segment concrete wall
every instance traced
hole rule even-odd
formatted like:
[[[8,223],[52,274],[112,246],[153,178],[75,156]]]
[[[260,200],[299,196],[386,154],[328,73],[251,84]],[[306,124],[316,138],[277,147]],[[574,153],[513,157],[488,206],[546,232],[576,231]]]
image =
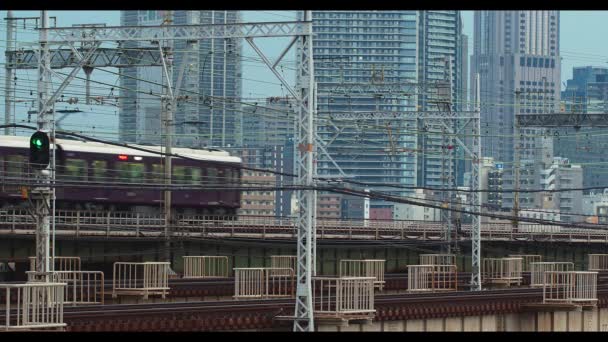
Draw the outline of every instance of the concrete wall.
[[[375,321],[370,324],[351,324],[347,326],[324,325],[317,322],[318,331],[389,331],[408,332],[421,331],[428,332],[432,331],[461,332],[469,331],[478,332],[509,332],[576,331],[608,331],[608,308],[597,309],[586,311],[529,312],[499,315],[474,316],[460,317],[438,318],[415,320]]]

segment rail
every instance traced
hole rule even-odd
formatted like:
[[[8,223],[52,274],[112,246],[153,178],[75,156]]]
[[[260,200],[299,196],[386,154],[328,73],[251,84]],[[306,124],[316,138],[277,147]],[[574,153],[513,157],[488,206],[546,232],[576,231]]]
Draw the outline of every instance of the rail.
[[[374,287],[381,291],[384,289],[385,281],[385,259],[372,259],[356,260],[342,259],[339,264],[339,277],[374,277]]]
[[[487,283],[494,284],[499,284],[508,286],[515,285],[521,285],[522,279],[522,258],[486,258],[482,260],[482,280]]]
[[[420,254],[420,265],[456,265],[456,256],[453,254]]]
[[[522,271],[525,272],[529,272],[531,271],[530,266],[531,263],[542,262],[542,256],[540,255],[509,255],[510,258],[522,258]]]
[[[62,256],[55,256],[54,261],[55,261],[54,268],[55,271],[81,271],[81,261],[80,257]],[[30,267],[30,271],[36,271],[36,257],[29,257]],[[53,257],[50,257],[48,261],[53,262]]]
[[[535,287],[540,287],[545,285],[544,281],[545,279],[544,273],[558,271],[558,272],[573,271],[574,269],[574,263],[570,262],[534,262],[530,264],[530,271],[531,275],[530,286]]]
[[[457,269],[455,265],[408,265],[408,292],[423,292],[446,291],[456,291],[458,282]]]
[[[184,266],[183,278],[228,278],[229,276],[228,256],[183,256]]]
[[[65,283],[26,283],[24,284],[0,284],[0,290],[3,290],[5,299],[4,304],[5,317],[4,330],[8,331],[38,329],[61,328],[66,326],[63,319],[64,291]]]
[[[164,299],[169,290],[168,282],[169,262],[115,262],[113,268],[113,288],[112,297],[115,298],[119,295],[141,295],[144,299],[148,299],[149,295],[160,295]]]
[[[77,236],[127,236],[160,238],[164,236],[164,216],[160,215],[128,212],[93,211],[73,210],[56,210],[56,234],[68,234]],[[296,219],[291,217],[280,218],[261,216],[241,216],[235,217],[200,215],[183,215],[175,215],[171,230],[176,237],[215,237],[254,236],[263,238],[272,237],[296,237]],[[443,225],[439,222],[386,220],[367,220],[326,219],[317,221],[317,238],[322,239],[355,238],[376,240],[389,239],[439,240],[444,239]],[[593,229],[569,228],[549,225],[529,224],[521,224],[516,232],[509,223],[484,223],[481,230],[482,239],[499,241],[534,240],[608,243],[608,229]],[[34,234],[35,220],[26,210],[16,209],[2,209],[0,213],[0,234]],[[462,238],[470,238],[472,226],[465,224],[459,233]]]
[[[289,255],[271,255],[270,258],[270,267],[273,269],[292,269],[290,274],[287,270],[284,275],[288,276],[289,275],[296,272],[297,256]],[[276,274],[280,271],[275,271],[272,273]]]
[[[268,298],[295,297],[295,277],[294,270],[290,268],[234,268],[235,280],[235,292],[234,299]]]
[[[576,304],[596,305],[597,301],[597,272],[581,271],[549,271],[544,273],[543,299],[543,303]]]
[[[608,254],[588,254],[588,270],[591,271],[601,271],[608,270]]]
[[[78,305],[100,304],[104,304],[104,273],[100,271],[56,271],[49,272],[51,281],[57,283],[65,283],[64,304]],[[28,282],[32,282],[39,278],[40,273],[33,271],[27,271]]]
[[[343,320],[358,319],[373,319],[376,311],[374,308],[374,277],[313,277],[312,281],[313,285],[313,312],[316,319],[339,319]]]

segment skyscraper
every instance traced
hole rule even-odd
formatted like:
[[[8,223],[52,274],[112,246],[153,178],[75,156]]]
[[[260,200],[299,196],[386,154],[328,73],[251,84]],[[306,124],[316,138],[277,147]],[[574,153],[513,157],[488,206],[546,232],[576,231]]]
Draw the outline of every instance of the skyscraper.
[[[319,176],[339,175],[339,169],[363,182],[375,184],[370,189],[403,195],[414,191],[406,188],[429,183],[440,184],[440,157],[429,156],[428,172],[420,174],[418,170],[426,161],[425,154],[419,152],[419,139],[416,120],[397,118],[386,119],[334,120],[331,113],[373,111],[389,112],[410,111],[435,107],[416,95],[360,93],[347,93],[335,91],[341,85],[350,83],[381,84],[432,82],[446,79],[446,59],[452,66],[453,93],[455,93],[462,68],[458,66],[461,57],[457,54],[460,35],[458,11],[313,11],[313,28],[315,35],[313,50],[318,97],[319,117],[324,118],[318,125],[318,134],[325,143],[324,147],[338,165],[334,164],[320,153],[317,168]],[[439,145],[439,141],[427,140],[432,145]]]
[[[574,163],[588,164],[583,167],[583,187],[596,187],[605,185],[608,181],[608,177],[603,169],[603,165],[594,163],[608,162],[605,151],[608,147],[608,137],[601,133],[602,128],[582,128],[578,129],[568,128],[561,137],[554,139],[556,155],[567,158]],[[585,67],[574,67],[573,72],[573,78],[567,81],[566,90],[560,95],[565,103],[565,112],[582,113],[608,113],[608,68],[587,66]]]
[[[172,42],[174,63],[173,72],[173,85],[179,78],[181,68],[184,63],[182,82],[178,87],[182,89],[181,94],[189,98],[179,102],[174,110],[175,146],[193,147],[234,145],[236,138],[235,128],[238,109],[234,101],[240,97],[242,84],[241,77],[241,47],[240,40],[218,38],[201,40],[196,42],[176,41]],[[119,113],[120,137],[122,141],[160,144],[160,135],[164,130],[159,97],[148,93],[159,94],[162,87],[149,82],[162,83],[161,67],[138,67],[136,68],[124,68],[120,79],[123,104]],[[170,19],[174,25],[235,23],[240,21],[240,14],[236,11],[172,11]],[[159,25],[165,22],[167,13],[163,11],[121,11],[121,25]],[[143,43],[128,43],[125,47],[143,46]]]
[[[514,114],[553,113],[558,107],[560,92],[559,21],[559,11],[476,11],[474,22],[474,53],[471,64],[471,93],[476,94],[475,74],[480,73],[482,155],[492,157],[499,162],[504,162],[509,171],[504,180],[505,188],[513,188],[513,179],[510,171],[514,155],[514,146],[520,142],[520,160],[530,160],[544,167],[552,162],[553,154],[552,138],[541,134],[545,130],[521,128],[519,137],[513,137],[514,127]],[[531,195],[521,193],[521,207],[531,207],[539,205]],[[510,208],[513,204],[512,194],[505,194],[503,204]],[[520,184],[520,188],[538,188],[539,184]]]

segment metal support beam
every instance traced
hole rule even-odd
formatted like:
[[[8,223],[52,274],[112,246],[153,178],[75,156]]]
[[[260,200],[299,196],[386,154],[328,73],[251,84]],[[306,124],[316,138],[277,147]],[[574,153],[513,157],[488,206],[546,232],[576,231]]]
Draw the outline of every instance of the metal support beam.
[[[157,48],[131,48],[127,49],[115,48],[98,48],[89,59],[88,66],[95,68],[108,67],[117,67],[156,66],[162,66],[160,55]],[[6,58],[6,63],[5,67],[8,69],[36,69],[38,65],[38,54],[37,50],[9,50],[7,47]],[[74,68],[77,63],[76,55],[72,49],[53,49],[49,51],[51,63],[49,67],[53,69],[70,68]],[[84,55],[88,49],[84,48],[75,49]]]
[[[178,40],[194,40],[220,38],[292,37],[312,34],[312,27],[301,21],[290,21],[288,22],[274,22],[252,23],[196,25],[176,25],[154,26],[118,26],[96,27],[62,27],[42,29],[48,33],[48,44],[72,42],[113,41],[157,41],[165,39]]]
[[[544,114],[515,114],[517,124],[521,127],[526,127],[563,128],[572,127],[576,128],[581,127],[608,127],[608,113],[589,114],[585,113],[548,113]]]

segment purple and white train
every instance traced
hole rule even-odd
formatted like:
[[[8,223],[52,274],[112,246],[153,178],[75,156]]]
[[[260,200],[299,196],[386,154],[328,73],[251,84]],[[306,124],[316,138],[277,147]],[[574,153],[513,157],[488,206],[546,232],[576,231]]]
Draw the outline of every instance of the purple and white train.
[[[103,184],[120,183],[164,184],[164,159],[161,155],[100,143],[58,139],[56,151],[57,181],[66,180],[88,185],[83,187],[56,188],[57,209],[131,211],[157,213],[163,209],[163,191],[133,188],[119,189],[103,186]],[[174,153],[198,160],[194,161],[178,158],[172,158],[172,182],[176,184],[222,186],[226,185],[236,187],[240,184],[241,174],[240,167],[242,163],[240,158],[231,156],[226,151],[199,149],[173,148]],[[33,173],[29,166],[29,137],[9,136],[0,136],[0,208],[26,206],[27,202],[22,196],[22,187],[16,184],[15,178],[24,179]],[[236,190],[206,190],[172,190],[172,206],[177,213],[190,214],[234,216],[240,205],[240,192]],[[159,146],[138,146],[153,151],[161,151]]]

